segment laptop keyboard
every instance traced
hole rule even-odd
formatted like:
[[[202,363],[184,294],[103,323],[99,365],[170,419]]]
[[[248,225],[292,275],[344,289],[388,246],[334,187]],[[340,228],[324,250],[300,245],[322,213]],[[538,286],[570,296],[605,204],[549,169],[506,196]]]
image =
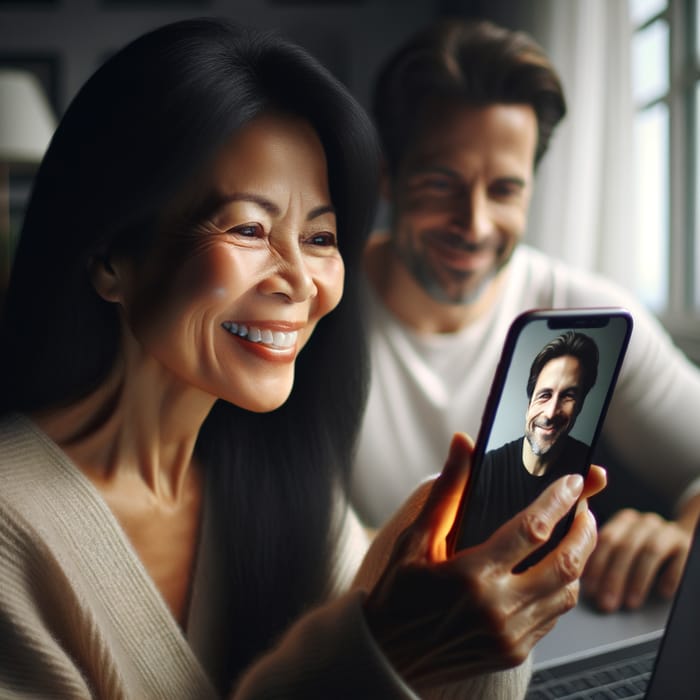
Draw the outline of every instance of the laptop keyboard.
[[[585,668],[580,667],[581,662],[573,662],[550,668],[534,671],[525,700],[602,700],[626,698],[628,699],[643,698],[653,669],[658,647],[658,639],[636,646],[634,655],[630,657],[621,655],[627,650],[619,650],[611,654],[601,655],[584,660]]]

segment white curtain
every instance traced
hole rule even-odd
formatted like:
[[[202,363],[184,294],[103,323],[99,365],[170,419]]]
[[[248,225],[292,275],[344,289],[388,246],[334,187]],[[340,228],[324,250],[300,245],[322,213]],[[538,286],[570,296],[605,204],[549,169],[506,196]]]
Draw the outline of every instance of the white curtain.
[[[517,7],[519,23],[544,47],[561,75],[568,104],[567,116],[555,132],[552,143],[536,174],[535,189],[526,239],[535,246],[574,265],[602,273],[633,290],[635,232],[633,126],[634,107],[632,99],[630,56],[631,30],[627,0],[530,0],[509,4],[510,23],[513,27],[513,10]]]

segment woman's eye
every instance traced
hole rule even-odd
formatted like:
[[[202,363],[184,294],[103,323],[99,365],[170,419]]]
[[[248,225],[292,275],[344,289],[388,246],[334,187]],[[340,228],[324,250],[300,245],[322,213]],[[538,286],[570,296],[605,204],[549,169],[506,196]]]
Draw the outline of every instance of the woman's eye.
[[[314,234],[307,239],[307,242],[314,246],[329,247],[337,247],[337,242],[335,234],[331,232],[323,232]]]
[[[243,224],[229,229],[229,233],[248,238],[253,238],[262,236],[264,233],[263,228],[258,224]]]

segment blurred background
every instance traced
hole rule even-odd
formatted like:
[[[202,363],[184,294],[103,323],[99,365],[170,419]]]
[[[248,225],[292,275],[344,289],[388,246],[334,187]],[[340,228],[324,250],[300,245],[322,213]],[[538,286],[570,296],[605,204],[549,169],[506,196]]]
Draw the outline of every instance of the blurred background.
[[[34,173],[56,122],[79,87],[110,53],[143,32],[170,21],[201,15],[225,16],[250,25],[278,29],[311,51],[345,83],[366,108],[374,76],[382,60],[412,32],[441,16],[483,17],[531,33],[549,54],[561,72],[570,110],[538,172],[527,241],[575,265],[603,273],[630,289],[663,321],[681,347],[697,362],[700,355],[700,0],[0,0],[0,275],[7,272]]]

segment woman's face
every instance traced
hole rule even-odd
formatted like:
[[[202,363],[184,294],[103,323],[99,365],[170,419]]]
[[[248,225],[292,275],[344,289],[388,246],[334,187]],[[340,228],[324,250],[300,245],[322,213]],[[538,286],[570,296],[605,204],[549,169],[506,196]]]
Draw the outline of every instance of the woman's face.
[[[336,219],[330,197],[324,150],[314,130],[304,119],[271,114],[260,116],[236,133],[215,158],[204,197],[197,196],[196,208],[205,210],[195,226],[172,223],[165,226],[154,254],[133,271],[133,299],[125,299],[125,310],[132,332],[148,353],[180,380],[250,411],[269,411],[283,404],[292,389],[295,359],[311,335],[317,322],[337,305],[341,297],[345,270],[336,241]],[[192,207],[186,195],[166,220],[182,221],[181,211]]]

